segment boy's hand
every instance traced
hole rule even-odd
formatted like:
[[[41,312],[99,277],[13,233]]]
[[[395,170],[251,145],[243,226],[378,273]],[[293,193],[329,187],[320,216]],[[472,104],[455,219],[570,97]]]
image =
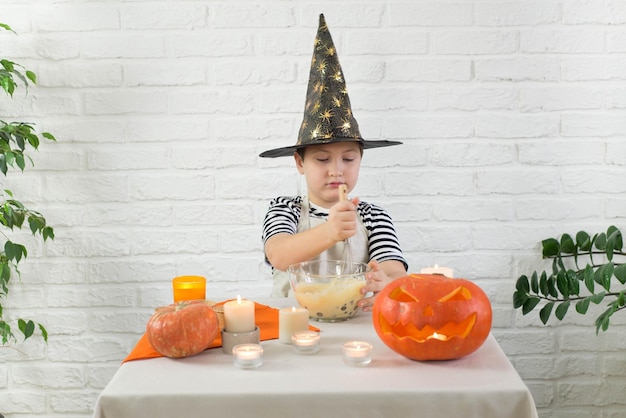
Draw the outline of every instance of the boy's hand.
[[[332,240],[336,242],[342,241],[355,235],[357,231],[357,220],[356,207],[360,201],[357,197],[350,200],[340,200],[330,208],[328,219],[326,223],[329,235]]]
[[[388,277],[384,271],[380,267],[377,261],[372,260],[368,264],[369,270],[366,274],[366,285],[361,288],[360,292],[365,295],[366,294],[372,292],[372,296],[363,299],[358,302],[358,306],[364,311],[371,311],[373,306],[375,297],[392,279]]]

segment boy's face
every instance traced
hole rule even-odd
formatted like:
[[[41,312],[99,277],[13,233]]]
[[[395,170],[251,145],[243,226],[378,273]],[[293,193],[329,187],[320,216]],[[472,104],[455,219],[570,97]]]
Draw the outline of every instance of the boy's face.
[[[357,142],[340,142],[330,144],[315,145],[307,147],[303,159],[298,153],[294,153],[297,168],[300,174],[305,175],[309,199],[315,204],[325,208],[329,208],[340,199],[338,187],[342,184],[346,184],[350,193],[357,183],[361,160],[361,148]]]

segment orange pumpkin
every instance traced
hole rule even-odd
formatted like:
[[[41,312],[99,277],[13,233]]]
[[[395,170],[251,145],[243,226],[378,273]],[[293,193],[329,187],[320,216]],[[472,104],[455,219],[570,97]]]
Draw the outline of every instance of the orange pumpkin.
[[[377,296],[374,303],[372,316],[375,329],[380,339],[391,349],[408,358],[415,360],[445,360],[461,358],[470,354],[481,346],[491,332],[492,312],[490,301],[480,287],[466,279],[453,279],[440,275],[412,274],[393,281],[384,288]]]
[[[158,308],[148,322],[146,329],[147,338],[154,349],[162,355],[167,357],[178,358],[194,355],[208,348],[218,335],[219,329],[218,317],[210,305],[203,300],[194,300],[192,301],[183,301]]]

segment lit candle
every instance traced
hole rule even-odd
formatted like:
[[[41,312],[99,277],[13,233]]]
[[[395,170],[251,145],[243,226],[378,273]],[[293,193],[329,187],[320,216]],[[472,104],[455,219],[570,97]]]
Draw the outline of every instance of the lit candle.
[[[442,341],[446,341],[447,340],[447,336],[442,334],[436,333],[438,332],[433,332],[433,334],[427,337],[427,341],[429,339],[434,339]]]
[[[279,342],[287,344],[291,344],[292,342],[291,338],[294,333],[298,331],[306,331],[309,327],[309,313],[307,309],[294,307],[290,308],[284,308],[279,310]]]
[[[236,301],[229,301],[224,304],[224,313],[225,331],[232,333],[250,332],[255,330],[256,326],[255,324],[254,303],[248,300],[242,300],[239,294]]]
[[[360,341],[351,341],[343,344],[342,349],[344,362],[349,365],[359,367],[367,366],[371,361],[372,345],[366,342]]]
[[[453,278],[453,271],[451,268],[445,267],[440,267],[436,264],[432,267],[422,268],[420,272],[422,274],[437,274],[445,276],[451,278]]]
[[[189,300],[197,300],[206,298],[206,278],[201,276],[179,276],[172,279],[173,294],[174,302]]]
[[[318,332],[312,331],[303,331],[295,332],[291,337],[292,344],[294,351],[300,354],[313,354],[318,352],[319,348],[320,336]]]
[[[263,348],[258,344],[240,344],[232,348],[233,359],[233,363],[238,367],[245,369],[257,368],[263,363]]]

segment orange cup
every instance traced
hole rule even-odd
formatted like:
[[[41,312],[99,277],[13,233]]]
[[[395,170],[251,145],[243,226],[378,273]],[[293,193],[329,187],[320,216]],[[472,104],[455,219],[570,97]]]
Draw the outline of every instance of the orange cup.
[[[189,300],[197,300],[206,298],[206,278],[201,276],[177,276],[172,281],[174,302]]]

